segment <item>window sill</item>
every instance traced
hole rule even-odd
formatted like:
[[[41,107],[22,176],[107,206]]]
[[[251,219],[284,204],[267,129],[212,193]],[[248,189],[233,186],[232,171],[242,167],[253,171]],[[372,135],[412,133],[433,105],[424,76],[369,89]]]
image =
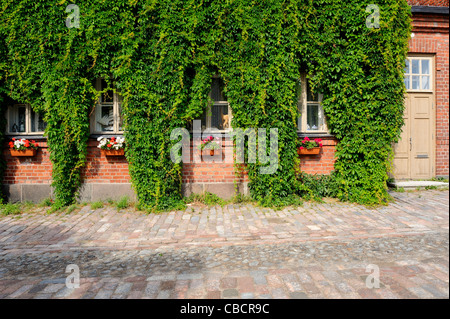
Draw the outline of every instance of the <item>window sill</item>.
[[[46,140],[47,138],[42,134],[37,133],[21,134],[18,135],[13,133],[5,133],[4,137],[11,139],[13,138],[18,139],[29,139],[38,140],[38,139],[42,140]]]
[[[91,133],[89,136],[89,138],[94,138],[96,139],[100,137],[104,137],[108,138],[113,137],[123,137],[124,133],[122,132],[118,133]]]
[[[335,138],[335,136],[327,132],[297,132],[297,136],[300,138],[308,137],[321,138]]]
[[[219,131],[207,132],[209,131],[204,131],[200,133],[199,132],[195,132],[195,133],[191,131],[189,133],[192,138],[199,138],[199,139],[203,137],[204,138],[210,135],[219,134],[223,136],[221,137],[230,138],[230,133],[233,131],[229,130],[217,130]]]

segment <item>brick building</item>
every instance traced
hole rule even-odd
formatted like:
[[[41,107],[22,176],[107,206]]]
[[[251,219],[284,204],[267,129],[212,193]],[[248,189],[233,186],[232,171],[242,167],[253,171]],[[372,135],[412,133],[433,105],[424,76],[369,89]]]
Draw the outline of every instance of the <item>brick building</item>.
[[[407,88],[405,119],[405,126],[401,140],[395,148],[394,176],[399,179],[428,179],[434,177],[449,177],[449,36],[449,1],[419,1],[408,1],[412,8],[413,20],[413,29],[410,42],[410,51],[405,72],[405,84]],[[26,105],[14,105],[7,110],[7,138],[26,138],[39,142],[39,150],[34,157],[11,157],[6,142],[3,153],[6,164],[3,182],[4,191],[10,201],[38,201],[51,196],[51,177],[52,165],[50,161],[46,141],[42,134],[45,122]],[[131,186],[127,160],[122,156],[104,156],[97,147],[99,136],[120,135],[120,123],[110,124],[91,121],[92,134],[88,144],[87,162],[82,174],[84,183],[80,193],[80,201],[91,201],[110,198],[124,195],[135,196]],[[225,132],[223,158],[221,163],[202,162],[197,159],[183,165],[183,184],[185,193],[208,191],[227,198],[232,195],[237,184],[241,192],[247,193],[247,178],[244,173],[239,179],[235,174],[230,140]],[[333,171],[335,147],[338,142],[327,130],[325,117],[320,107],[320,96],[310,98],[305,77],[302,75],[303,95],[298,104],[303,107],[310,107],[316,112],[312,119],[300,118],[299,123],[299,137],[315,137],[323,139],[323,149],[319,155],[301,157],[301,171],[312,174],[328,174]],[[208,127],[221,126],[220,119],[230,116],[229,107],[220,94],[220,89],[216,91],[214,79],[212,93],[217,95],[210,111],[212,115],[203,119]],[[115,93],[111,100],[99,101],[100,106],[96,115],[100,119],[107,115],[115,116],[122,100]],[[193,157],[197,156],[195,146],[191,145]],[[218,89],[221,83],[216,83]],[[102,85],[99,79],[98,86]]]

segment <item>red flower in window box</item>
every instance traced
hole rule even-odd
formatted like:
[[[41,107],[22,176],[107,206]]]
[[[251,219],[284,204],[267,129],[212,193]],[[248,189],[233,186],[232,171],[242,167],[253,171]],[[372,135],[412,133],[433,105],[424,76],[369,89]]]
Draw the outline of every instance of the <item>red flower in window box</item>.
[[[315,155],[319,154],[321,149],[323,145],[322,140],[317,138],[313,140],[312,140],[307,137],[304,138],[304,139],[300,141],[300,145],[297,150],[298,155]]]
[[[212,136],[209,136],[201,141],[201,143],[197,146],[199,151],[199,155],[202,156],[215,156],[213,155],[221,154],[221,148],[218,142],[219,139]]]
[[[107,156],[124,156],[125,140],[123,137],[112,137],[109,139],[105,137],[100,137],[97,139],[99,142],[98,148],[100,148],[102,153]]]
[[[13,138],[11,142],[9,142],[9,144],[11,156],[35,156],[38,148],[38,144],[34,141],[30,141],[26,139],[22,139],[18,140],[14,138]]]

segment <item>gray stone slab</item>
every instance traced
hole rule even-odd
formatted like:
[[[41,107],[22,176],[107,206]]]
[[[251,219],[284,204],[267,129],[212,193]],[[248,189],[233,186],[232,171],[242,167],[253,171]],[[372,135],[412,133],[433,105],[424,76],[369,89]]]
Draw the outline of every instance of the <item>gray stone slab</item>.
[[[79,190],[79,194],[78,198],[79,202],[91,202],[92,200],[92,184],[88,183],[84,183],[80,188]]]
[[[433,181],[395,181],[391,183],[389,183],[389,186],[399,188],[410,189],[423,188],[428,187],[447,188],[449,187],[449,183]]]
[[[205,184],[205,191],[209,192],[218,196],[219,197],[224,199],[228,199],[232,198],[235,194],[235,187],[234,183],[209,183]]]
[[[52,193],[50,184],[22,184],[22,200],[23,202],[28,201],[30,201],[34,203],[38,203],[47,198],[51,197],[51,193]]]
[[[183,196],[188,197],[192,194],[200,194],[204,192],[204,184],[202,183],[183,183],[182,186],[182,192]]]
[[[17,184],[4,184],[3,187],[3,192],[9,202],[13,203],[22,201],[21,200],[22,194],[22,190],[21,185]]]
[[[110,184],[106,183],[94,183],[90,185],[92,189],[91,197],[91,201],[103,201],[109,199],[117,200],[124,196],[128,196],[131,201],[136,201],[136,195],[134,191],[131,187],[131,183]]]

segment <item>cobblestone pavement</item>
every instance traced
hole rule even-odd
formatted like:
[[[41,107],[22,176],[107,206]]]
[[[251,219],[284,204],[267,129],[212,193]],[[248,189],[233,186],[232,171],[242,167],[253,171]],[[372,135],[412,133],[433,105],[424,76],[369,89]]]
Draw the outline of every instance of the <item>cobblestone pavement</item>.
[[[147,215],[131,210],[117,212],[112,206],[92,211],[89,205],[69,214],[47,214],[43,211],[13,216],[0,217],[0,298],[277,298],[449,298],[449,195],[448,191],[429,190],[416,192],[392,193],[396,200],[385,207],[371,208],[328,200],[324,203],[305,203],[302,207],[288,208],[278,211],[244,204],[209,208],[193,206],[184,211]],[[80,288],[66,288],[66,266],[76,264],[80,271]],[[367,288],[366,281],[373,272],[368,265],[375,265],[379,268],[380,288]]]

